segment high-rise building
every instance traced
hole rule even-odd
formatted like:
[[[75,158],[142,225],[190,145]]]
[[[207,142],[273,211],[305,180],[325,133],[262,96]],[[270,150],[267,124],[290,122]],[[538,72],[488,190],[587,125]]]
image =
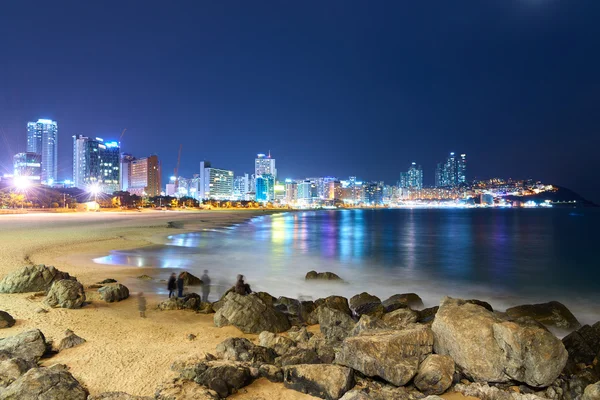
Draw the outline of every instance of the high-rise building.
[[[150,155],[152,156],[129,161],[129,183],[127,189],[129,193],[141,196],[145,195],[150,197],[159,196],[161,192],[161,165],[157,155]]]
[[[461,184],[465,184],[467,182],[466,171],[466,154],[461,154],[459,159],[454,152],[451,152],[447,160],[442,164],[438,164],[438,168],[436,170],[436,186],[441,187],[455,187]]]
[[[260,175],[272,175],[275,180],[277,176],[277,173],[275,159],[271,158],[270,152],[268,155],[262,154],[258,154],[255,160],[255,177],[258,177]]]
[[[252,191],[251,186],[251,180],[248,173],[243,175],[235,177],[233,185],[233,198],[237,200],[249,200],[248,194]]]
[[[423,171],[420,165],[418,165],[413,161],[407,173],[408,179],[408,188],[417,189],[423,189]]]
[[[15,177],[24,177],[28,179],[39,183],[41,179],[41,155],[37,153],[33,152],[17,153],[13,158],[14,174]]]
[[[200,164],[200,185],[198,193],[198,199],[232,200],[233,192],[234,175],[233,171],[215,168],[211,166],[210,162],[206,161],[202,161]]]
[[[121,157],[120,166],[120,175],[121,173],[120,180],[121,184],[120,189],[122,191],[128,191],[129,186],[131,181],[131,162],[137,159],[132,155],[128,153],[122,153]]]
[[[285,194],[286,192],[285,200],[287,204],[295,204],[298,198],[298,184],[290,179],[286,179],[285,182]]]
[[[269,202],[274,200],[274,185],[275,181],[273,175],[269,174],[266,174],[255,177],[256,187],[256,201],[261,202]]]
[[[89,138],[82,135],[73,136],[74,143],[73,146],[73,186],[82,189],[89,189],[91,185],[98,185],[100,190],[105,193],[111,193],[120,190],[120,150],[118,142],[105,142],[100,138]],[[42,168],[44,157],[42,154]]]
[[[57,181],[58,163],[58,131],[57,122],[47,119],[40,119],[36,122],[28,122],[27,127],[27,152],[41,154],[41,183],[51,185]]]
[[[364,200],[366,204],[374,206],[383,204],[383,184],[376,182],[372,182],[370,183],[365,183],[364,188]]]

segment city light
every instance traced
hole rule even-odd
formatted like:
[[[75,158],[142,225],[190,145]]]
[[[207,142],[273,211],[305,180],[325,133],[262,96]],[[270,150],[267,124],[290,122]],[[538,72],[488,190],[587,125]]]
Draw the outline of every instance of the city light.
[[[31,182],[26,177],[22,176],[16,176],[18,177],[14,177],[13,182],[14,186],[19,190],[21,191],[25,191],[27,189],[31,186]]]

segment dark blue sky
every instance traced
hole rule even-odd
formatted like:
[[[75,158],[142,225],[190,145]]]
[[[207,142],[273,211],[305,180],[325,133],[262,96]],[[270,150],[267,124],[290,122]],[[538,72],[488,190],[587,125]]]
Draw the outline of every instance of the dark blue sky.
[[[356,175],[365,180],[383,179],[392,184],[413,160],[423,165],[426,183],[432,184],[435,165],[451,151],[468,153],[470,178],[505,177],[540,179],[569,187],[593,200],[600,201],[599,165],[600,127],[600,0],[345,1],[141,1],[5,2],[0,13],[0,169],[10,168],[11,154],[25,149],[26,121],[50,117],[59,121],[61,178],[71,177],[71,135],[78,134],[116,139],[124,127],[123,150],[141,156],[157,153],[163,161],[164,176],[172,174],[180,142],[183,146],[180,172],[187,177],[196,172],[202,158],[239,173],[252,172],[254,153],[271,151],[277,160],[280,177]]]

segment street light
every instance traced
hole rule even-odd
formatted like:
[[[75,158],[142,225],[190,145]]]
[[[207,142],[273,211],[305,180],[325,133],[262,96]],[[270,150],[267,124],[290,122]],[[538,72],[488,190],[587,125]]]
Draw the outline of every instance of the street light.
[[[95,195],[94,196],[94,200],[96,204],[97,209],[99,209],[99,206],[97,200],[97,196],[99,192],[100,194],[100,186],[96,183],[95,183],[91,185],[89,190],[91,194]]]

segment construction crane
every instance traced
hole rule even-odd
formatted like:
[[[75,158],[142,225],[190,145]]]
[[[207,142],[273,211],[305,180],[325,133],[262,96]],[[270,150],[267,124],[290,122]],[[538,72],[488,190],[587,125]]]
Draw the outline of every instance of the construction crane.
[[[175,176],[174,187],[175,195],[179,194],[178,193],[178,183],[179,185],[178,170],[180,165],[180,161],[182,148],[182,144],[180,144],[178,155],[177,162],[176,166],[174,170],[174,178]]]
[[[126,130],[128,129],[126,127],[121,133],[119,140],[119,144],[121,140],[124,135]]]

